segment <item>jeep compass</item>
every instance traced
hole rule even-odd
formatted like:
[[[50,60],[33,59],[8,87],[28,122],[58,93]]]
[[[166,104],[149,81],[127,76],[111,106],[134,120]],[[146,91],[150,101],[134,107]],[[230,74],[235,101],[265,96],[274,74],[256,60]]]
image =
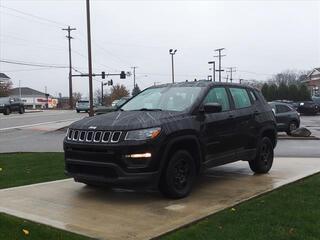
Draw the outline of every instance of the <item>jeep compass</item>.
[[[271,108],[257,89],[237,84],[220,83],[208,81],[197,81],[160,85],[148,88],[129,100],[116,111],[83,119],[72,124],[68,130],[64,143],[66,173],[77,181],[90,185],[104,185],[134,187],[140,186],[157,188],[166,196],[172,198],[181,198],[187,196],[191,191],[197,176],[205,170],[217,166],[241,160],[248,161],[250,168],[256,173],[267,173],[271,168],[273,161],[273,151],[277,141],[277,134],[275,118]]]

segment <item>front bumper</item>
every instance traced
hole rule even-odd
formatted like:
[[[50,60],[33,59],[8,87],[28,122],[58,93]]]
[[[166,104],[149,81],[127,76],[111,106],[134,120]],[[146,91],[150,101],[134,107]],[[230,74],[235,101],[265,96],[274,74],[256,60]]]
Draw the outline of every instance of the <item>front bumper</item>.
[[[154,186],[158,183],[160,172],[160,158],[159,151],[161,150],[156,148],[155,144],[146,143],[142,144],[125,145],[120,143],[116,144],[106,144],[106,145],[82,143],[71,143],[65,140],[64,144],[65,156],[65,170],[66,174],[74,178],[75,181],[93,183],[98,185],[127,186],[133,187],[138,186]],[[126,157],[126,155],[134,153],[142,153],[145,152],[150,152],[152,157],[145,159],[131,159]]]

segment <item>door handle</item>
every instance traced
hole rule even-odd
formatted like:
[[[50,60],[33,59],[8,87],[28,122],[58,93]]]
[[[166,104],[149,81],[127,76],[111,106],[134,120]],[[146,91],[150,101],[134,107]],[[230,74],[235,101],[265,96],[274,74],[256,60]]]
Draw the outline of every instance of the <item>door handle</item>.
[[[235,116],[231,114],[227,117],[229,117],[229,119],[235,118],[233,117]]]

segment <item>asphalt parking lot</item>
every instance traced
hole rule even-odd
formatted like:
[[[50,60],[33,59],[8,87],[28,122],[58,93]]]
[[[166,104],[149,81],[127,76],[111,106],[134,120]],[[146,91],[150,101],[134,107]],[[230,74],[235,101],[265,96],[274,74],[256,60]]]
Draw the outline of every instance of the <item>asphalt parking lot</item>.
[[[272,169],[268,175],[256,175],[252,173],[248,166],[247,162],[239,162],[211,169],[196,185],[191,195],[185,199],[175,200],[169,200],[164,198],[156,192],[138,192],[115,189],[104,189],[88,187],[80,183],[76,183],[71,180],[64,180],[8,189],[0,190],[0,212],[3,212],[70,231],[100,239],[120,240],[127,239],[150,239],[199,219],[248,199],[309,175],[320,171],[320,163],[319,158],[276,158]]]
[[[75,111],[63,110],[47,110],[49,111],[27,113],[22,115],[18,114],[12,114],[8,116],[0,115],[0,152],[53,152],[62,151],[62,141],[65,134],[63,131],[57,131],[57,129],[67,126],[73,122],[89,115],[85,113],[76,113]]]

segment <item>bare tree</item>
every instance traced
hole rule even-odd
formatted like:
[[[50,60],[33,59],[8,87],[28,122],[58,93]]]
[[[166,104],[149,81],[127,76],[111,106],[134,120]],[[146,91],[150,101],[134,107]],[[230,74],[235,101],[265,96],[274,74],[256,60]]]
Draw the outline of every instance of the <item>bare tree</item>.
[[[6,81],[4,82],[0,82],[0,97],[5,97],[9,96],[10,92],[12,88],[12,82],[10,81]]]
[[[79,92],[73,92],[73,101],[74,105],[75,105],[77,101],[81,100],[82,96],[83,95]]]
[[[116,84],[118,85],[114,85],[111,89],[111,94],[110,92],[111,100],[113,101],[119,99],[123,97],[125,97],[129,96],[129,91],[124,85]]]

